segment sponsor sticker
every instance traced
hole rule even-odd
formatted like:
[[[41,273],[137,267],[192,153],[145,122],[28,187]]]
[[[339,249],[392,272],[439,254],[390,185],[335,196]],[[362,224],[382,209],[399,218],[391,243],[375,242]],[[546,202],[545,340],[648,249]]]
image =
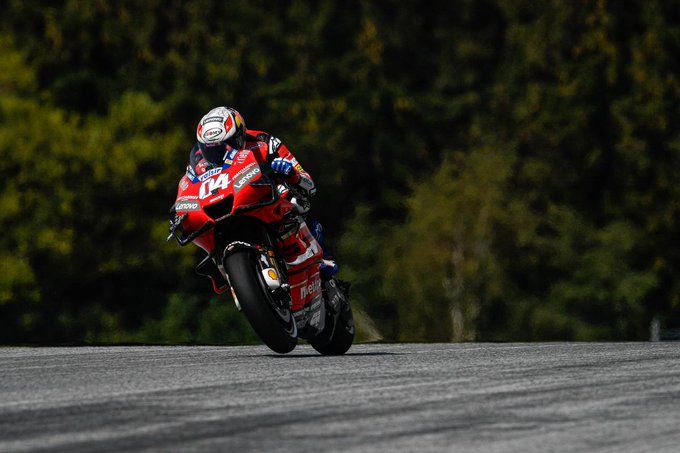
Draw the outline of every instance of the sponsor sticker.
[[[298,183],[299,187],[300,187],[311,193],[315,192],[315,186],[313,182],[308,178],[303,175],[300,175],[300,180]]]
[[[175,206],[175,211],[180,212],[185,212],[198,211],[200,208],[200,204],[196,201],[178,201]]]
[[[251,181],[257,177],[260,173],[260,169],[258,165],[254,165],[239,179],[235,178],[234,189],[234,193],[237,193]]]
[[[238,164],[242,164],[246,159],[250,151],[244,150],[240,152],[236,158],[236,161]]]
[[[226,248],[227,251],[230,251],[237,247],[237,246],[252,247],[250,244],[242,241],[234,241],[229,244],[228,245]]]
[[[302,287],[301,290],[301,296],[299,296],[303,299],[307,297],[309,295],[315,294],[317,292],[321,289],[321,283],[320,279],[317,278],[315,282],[311,284]]]
[[[209,178],[210,178],[215,175],[220,173],[222,170],[222,168],[215,168],[210,170],[209,170],[199,176],[199,181],[204,181]]]
[[[321,318],[321,313],[320,311],[316,311],[312,316],[309,322],[310,325],[316,327],[319,325]]]
[[[203,137],[207,138],[205,139],[210,139],[218,135],[222,132],[222,129],[220,128],[211,128],[203,134]]]
[[[204,119],[202,123],[204,125],[210,122],[217,122],[222,123],[223,121],[223,117],[219,116],[212,116],[214,117],[209,117]]]
[[[197,182],[198,180],[194,171],[191,167],[191,166],[188,165],[187,168],[185,175],[186,178],[193,183],[193,182]]]

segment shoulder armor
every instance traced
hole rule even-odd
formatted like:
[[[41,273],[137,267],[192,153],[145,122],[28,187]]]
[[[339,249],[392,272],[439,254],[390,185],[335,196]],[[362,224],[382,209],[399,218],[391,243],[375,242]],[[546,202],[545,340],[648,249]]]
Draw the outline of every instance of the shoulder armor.
[[[269,154],[277,154],[282,143],[279,139],[271,135],[270,135],[268,140],[267,142],[269,149]]]
[[[267,145],[268,149],[268,154],[271,158],[272,155],[277,155],[280,148],[282,144],[281,140],[268,133],[259,131],[250,131],[255,135],[250,135],[256,139],[254,141],[263,142]]]

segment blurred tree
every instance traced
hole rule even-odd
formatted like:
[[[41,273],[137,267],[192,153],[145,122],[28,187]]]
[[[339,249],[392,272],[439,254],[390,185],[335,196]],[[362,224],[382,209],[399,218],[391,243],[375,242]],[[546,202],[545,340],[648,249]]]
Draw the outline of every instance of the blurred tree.
[[[654,229],[674,217],[669,231],[677,232],[677,193],[664,175],[678,172],[678,130],[667,125],[678,124],[677,60],[668,57],[677,53],[678,23],[666,23],[664,18],[678,17],[662,2],[608,4],[604,1],[577,3],[554,1],[537,8],[533,2],[500,2],[506,22],[503,58],[490,89],[488,109],[482,109],[470,129],[469,151],[459,160],[472,169],[479,156],[477,141],[502,151],[512,171],[503,182],[497,205],[508,216],[488,216],[490,236],[480,248],[476,234],[466,237],[455,229],[459,221],[469,228],[477,223],[463,209],[451,210],[459,196],[481,213],[486,207],[474,189],[505,170],[489,168],[470,181],[461,173],[447,174],[447,162],[432,180],[432,194],[422,184],[409,200],[410,221],[397,229],[397,247],[385,269],[421,269],[429,259],[432,267],[410,278],[398,272],[386,280],[394,296],[413,305],[398,316],[406,331],[399,338],[423,338],[428,330],[434,339],[459,338],[502,339],[562,339],[645,338],[651,315],[662,313],[669,319],[678,314],[675,284],[665,279],[665,266],[677,267],[671,237]],[[466,256],[464,250],[486,250],[493,259],[467,275],[479,278],[478,287],[465,280],[462,268],[446,268],[446,257]],[[459,281],[453,300],[442,300],[447,281]],[[463,289],[472,291],[476,298],[471,305]],[[438,199],[437,189],[448,196]]]
[[[395,338],[405,341],[459,341],[476,339],[479,312],[496,299],[509,296],[504,291],[504,273],[495,256],[494,245],[495,237],[494,224],[502,221],[508,214],[509,199],[505,196],[512,163],[508,155],[489,149],[479,149],[468,155],[457,154],[444,162],[438,171],[418,186],[409,200],[410,217],[403,227],[397,229],[387,248],[387,294],[398,306],[398,332]]]
[[[3,181],[1,227],[5,233],[2,238],[3,282],[3,341],[67,341],[84,337],[87,331],[97,325],[101,313],[114,313],[112,328],[138,326],[140,314],[161,309],[168,286],[173,286],[173,277],[190,262],[188,254],[164,244],[165,226],[139,213],[167,211],[166,190],[175,183],[177,161],[174,157],[183,145],[177,133],[157,130],[165,117],[163,107],[152,102],[146,95],[130,93],[123,95],[105,117],[81,117],[41,103],[30,94],[30,71],[5,48],[13,60],[12,73],[0,80],[4,94],[0,98],[0,171]],[[151,274],[155,285],[148,285]]]

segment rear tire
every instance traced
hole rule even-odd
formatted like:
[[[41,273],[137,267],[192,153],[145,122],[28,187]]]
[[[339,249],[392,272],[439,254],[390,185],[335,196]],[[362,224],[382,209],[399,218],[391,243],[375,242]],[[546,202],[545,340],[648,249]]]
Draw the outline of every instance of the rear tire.
[[[235,294],[242,311],[258,336],[274,352],[284,354],[293,350],[297,343],[297,332],[295,321],[289,308],[283,309],[277,307],[276,303],[271,296],[258,270],[257,260],[253,251],[243,250],[229,255],[224,261],[224,266]]]
[[[312,341],[310,343],[315,350],[324,355],[343,355],[350,349],[355,335],[355,331],[352,312],[350,304],[348,300],[346,300],[341,312],[338,316],[333,334],[328,342],[320,343]]]

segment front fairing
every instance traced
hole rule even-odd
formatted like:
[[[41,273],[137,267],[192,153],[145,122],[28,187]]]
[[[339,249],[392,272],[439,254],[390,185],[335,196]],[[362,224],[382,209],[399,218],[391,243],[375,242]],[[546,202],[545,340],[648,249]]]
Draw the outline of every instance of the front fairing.
[[[253,153],[249,149],[230,153],[222,166],[211,169],[199,176],[190,171],[180,180],[174,209],[177,215],[184,216],[181,226],[182,233],[186,236],[198,231],[209,223],[214,224],[234,215],[249,215],[269,224],[280,220],[294,208],[287,200],[278,200],[278,194],[270,180],[264,175]],[[196,243],[210,253],[214,248],[214,239],[211,231],[196,238]]]

